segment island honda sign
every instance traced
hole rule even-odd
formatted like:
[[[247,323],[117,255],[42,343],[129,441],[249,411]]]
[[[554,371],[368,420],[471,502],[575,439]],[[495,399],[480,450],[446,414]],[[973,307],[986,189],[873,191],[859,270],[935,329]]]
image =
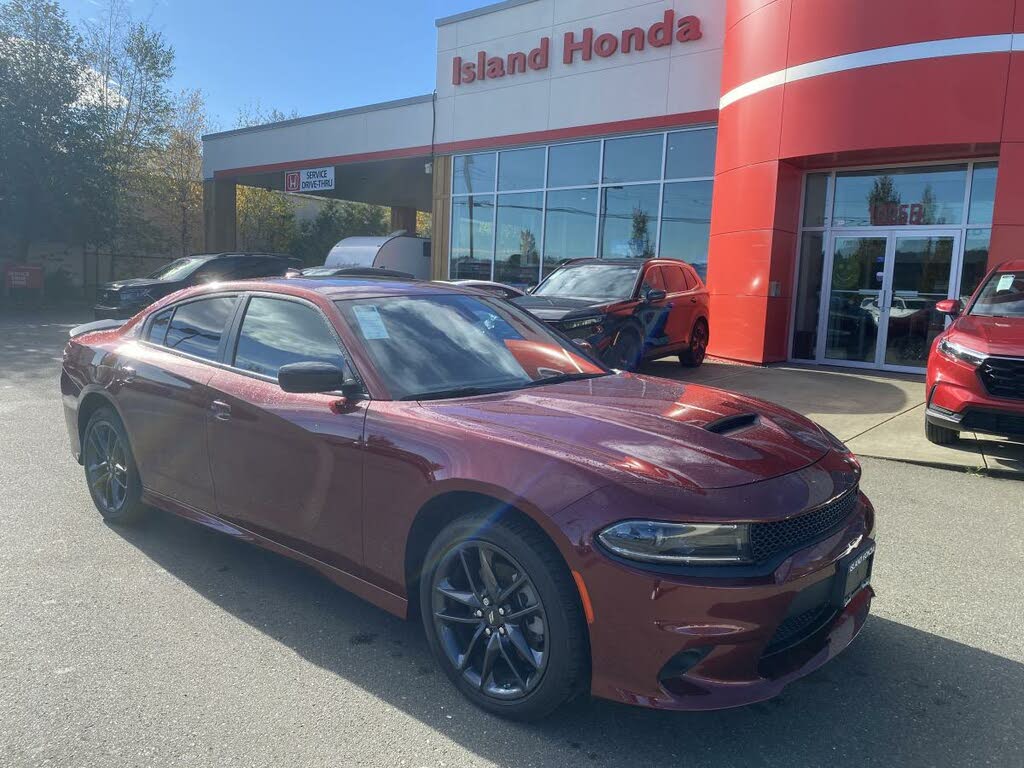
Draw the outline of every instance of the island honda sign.
[[[329,167],[306,169],[286,173],[285,186],[285,192],[316,192],[335,189],[335,167]]]
[[[679,17],[674,10],[666,10],[661,20],[645,28],[637,26],[623,30],[618,34],[608,33],[596,34],[594,28],[588,27],[578,34],[572,31],[566,32],[562,40],[562,64],[571,65],[577,61],[590,62],[595,55],[601,58],[607,58],[619,53],[629,54],[649,48],[658,48],[700,40],[703,36],[700,19],[693,15]],[[503,56],[489,56],[485,50],[479,51],[471,61],[459,56],[454,57],[452,64],[452,84],[456,86],[469,83],[547,69],[550,63],[551,39],[545,36],[541,38],[537,47],[529,51],[516,51]]]

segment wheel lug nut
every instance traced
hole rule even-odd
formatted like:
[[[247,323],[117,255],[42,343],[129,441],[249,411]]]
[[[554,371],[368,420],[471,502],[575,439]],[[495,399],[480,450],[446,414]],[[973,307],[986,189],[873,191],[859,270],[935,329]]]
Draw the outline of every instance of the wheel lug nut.
[[[483,616],[482,611],[478,610],[476,610],[474,614],[475,616],[479,618]]]
[[[499,608],[498,610],[498,614],[502,616],[506,615],[505,614],[505,612],[504,608]]]
[[[488,636],[490,636],[492,634],[492,630],[490,628],[486,628],[485,630],[485,634]]]
[[[503,626],[499,628],[499,632],[501,635],[505,635],[506,634],[506,630],[504,626]]]

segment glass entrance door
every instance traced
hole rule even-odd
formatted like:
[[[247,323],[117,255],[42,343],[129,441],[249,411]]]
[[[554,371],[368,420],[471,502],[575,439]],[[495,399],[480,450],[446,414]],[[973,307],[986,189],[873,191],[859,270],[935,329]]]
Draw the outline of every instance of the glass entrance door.
[[[925,367],[932,342],[945,326],[945,317],[934,310],[936,302],[954,296],[952,281],[954,257],[958,252],[958,234],[907,234],[894,237],[885,297],[887,319],[884,331],[884,367],[899,370],[918,370]]]
[[[959,232],[873,232],[869,234],[836,234],[831,238],[824,281],[828,299],[822,307],[820,325],[826,331],[819,335],[817,360],[832,364],[915,372],[925,369],[931,344],[944,327],[946,318],[933,310],[936,302],[955,295],[954,275],[958,274]]]

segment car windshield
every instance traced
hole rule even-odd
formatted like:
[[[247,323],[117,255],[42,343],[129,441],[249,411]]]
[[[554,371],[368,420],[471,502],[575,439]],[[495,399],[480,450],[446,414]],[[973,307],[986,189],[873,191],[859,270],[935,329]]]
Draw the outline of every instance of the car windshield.
[[[200,257],[184,257],[175,260],[157,270],[148,276],[151,279],[170,281],[182,279],[190,274],[208,259]]]
[[[1024,318],[1024,272],[997,272],[987,281],[970,310],[969,314],[979,316]]]
[[[541,322],[502,301],[488,297],[457,294],[437,294],[337,301],[341,314],[362,343],[394,399],[440,399],[522,389],[537,384],[607,375],[609,370],[583,354],[575,345],[551,333]]]
[[[585,263],[563,267],[555,271],[534,291],[534,295],[579,298],[602,300],[619,300],[629,298],[641,265]]]

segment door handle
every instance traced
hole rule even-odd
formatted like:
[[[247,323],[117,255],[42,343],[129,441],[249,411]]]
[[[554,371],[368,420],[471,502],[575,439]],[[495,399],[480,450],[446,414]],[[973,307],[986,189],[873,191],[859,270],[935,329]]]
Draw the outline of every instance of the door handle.
[[[118,369],[117,380],[123,384],[128,384],[134,381],[136,377],[136,371],[133,367],[127,366],[120,366]]]
[[[219,400],[211,402],[210,409],[216,419],[222,421],[229,421],[231,418],[231,406],[224,402]]]

